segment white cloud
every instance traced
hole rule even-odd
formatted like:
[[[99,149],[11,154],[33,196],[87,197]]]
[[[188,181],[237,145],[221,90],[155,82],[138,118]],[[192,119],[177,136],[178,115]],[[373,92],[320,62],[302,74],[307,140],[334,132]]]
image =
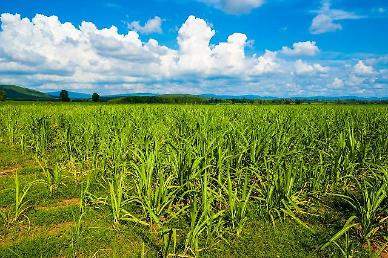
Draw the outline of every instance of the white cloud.
[[[360,83],[366,92],[376,83],[385,84],[383,71],[374,76],[362,76],[352,70],[362,70],[364,74],[370,72],[369,65],[372,59],[368,59],[367,65],[363,62],[354,68],[351,60],[319,60],[315,57],[309,57],[310,63],[299,59],[301,55],[314,55],[319,50],[315,43],[297,42],[291,48],[283,49],[278,52],[267,50],[262,55],[250,54],[246,51],[250,41],[244,33],[234,33],[227,37],[224,42],[210,43],[216,31],[204,20],[191,15],[179,29],[177,39],[178,48],[174,49],[162,45],[155,39],[144,41],[138,33],[132,30],[122,35],[115,26],[108,28],[97,28],[92,22],[83,22],[77,27],[68,22],[62,22],[55,16],[36,15],[32,20],[11,14],[2,14],[0,18],[1,22],[0,37],[0,83],[15,84],[45,90],[62,88],[109,93],[136,91],[160,93],[187,93],[250,94],[288,96],[298,94],[317,95],[330,93],[329,89],[336,90],[337,94],[341,89],[334,89],[333,78],[339,78],[347,82]],[[385,58],[373,59],[373,64],[386,64]],[[289,57],[284,58],[278,53],[286,51]],[[353,78],[343,76],[348,73]],[[385,68],[380,66],[381,71]]]
[[[291,48],[284,46],[280,52],[287,55],[296,56],[300,55],[313,56],[319,53],[319,49],[315,41],[307,41],[303,42],[298,42],[294,43],[292,48]]]
[[[325,73],[329,71],[329,67],[325,67],[319,64],[309,64],[299,59],[295,63],[295,71],[297,74],[301,74],[318,73]]]
[[[261,6],[264,2],[264,0],[197,0],[197,1],[203,2],[214,7],[223,11],[230,14],[238,14],[247,13],[251,11],[251,10]]]
[[[217,70],[222,71],[229,71],[229,73],[239,73],[244,70],[247,65],[246,62],[245,52],[244,49],[247,44],[247,35],[239,33],[234,33],[228,37],[227,42],[223,42],[214,47],[213,52],[214,59],[217,60],[218,65],[217,66]]]
[[[265,55],[260,56],[257,60],[258,61],[254,68],[254,72],[259,73],[257,74],[273,73],[279,70],[280,65],[277,61],[277,53],[275,52],[270,51],[266,50],[264,54]]]
[[[365,64],[361,59],[360,62],[359,60],[355,66],[354,66],[353,70],[355,74],[360,75],[374,75],[376,72],[373,67],[374,66],[369,66]]]
[[[156,16],[154,18],[150,19],[142,26],[139,21],[134,21],[128,24],[128,28],[136,31],[143,34],[162,33],[162,20],[160,17]]]
[[[63,76],[61,80],[93,83],[100,81],[124,80],[129,81],[134,81],[144,74],[148,74],[149,69],[153,71],[148,77],[159,77],[162,73],[158,68],[163,58],[172,54],[174,51],[159,45],[153,40],[143,43],[136,32],[131,31],[124,35],[119,33],[116,27],[97,29],[93,23],[83,21],[79,28],[74,27],[71,23],[61,23],[56,16],[47,17],[43,15],[37,15],[31,20],[25,18],[21,19],[20,15],[1,14],[1,23],[0,41],[8,44],[0,44],[0,56],[6,61],[2,63],[15,63],[21,65],[28,66],[30,73],[34,72],[38,74],[47,74],[46,80],[58,81],[54,75]],[[1,64],[0,70],[5,66]],[[15,73],[21,70],[14,70]]]
[[[338,23],[334,23],[332,17],[326,14],[318,14],[313,20],[310,28],[310,32],[313,34],[322,34],[322,33],[334,31],[343,29],[342,28],[342,25]]]
[[[330,0],[323,0],[321,8],[313,19],[310,28],[310,32],[313,34],[320,34],[340,30],[342,29],[342,25],[338,21],[344,20],[355,19],[359,19],[363,17],[350,12],[336,9],[331,9]]]
[[[365,78],[364,77],[360,77],[355,74],[351,74],[348,79],[347,84],[351,86],[358,86],[363,84],[365,80]]]
[[[344,82],[343,80],[336,77],[333,81],[332,83],[332,87],[335,88],[342,88],[344,86]]]
[[[241,33],[235,33],[229,36],[226,42],[221,42],[215,46],[211,46],[210,41],[215,34],[215,32],[207,22],[202,19],[190,16],[182,26],[178,32],[179,55],[177,64],[178,70],[183,73],[188,74],[199,73],[198,76],[235,76],[242,77],[270,72],[274,70],[277,66],[275,61],[276,57],[276,53],[268,51],[262,56],[258,58],[245,55],[245,48],[248,43],[246,35]]]
[[[360,60],[353,66],[348,79],[347,84],[358,87],[365,85],[370,85],[374,87],[380,83],[376,83],[380,75],[380,79],[384,80],[384,75],[381,75],[375,70],[373,66],[369,65],[367,65],[364,61]]]
[[[178,41],[180,58],[179,59],[179,66],[182,70],[196,72],[200,71],[205,72],[209,71],[214,65],[214,61],[211,56],[210,39],[215,35],[215,31],[202,19],[190,16],[186,21],[181,27],[178,32]]]
[[[182,79],[196,79],[217,76],[222,76],[242,78],[271,71],[275,66],[274,56],[268,52],[261,57],[246,56],[245,49],[248,41],[246,34],[238,33],[231,34],[226,41],[213,46],[209,43],[215,32],[207,22],[202,19],[190,16],[179,30],[177,39],[179,48],[175,50],[161,45],[154,39],[144,42],[140,39],[138,32],[130,31],[126,34],[120,34],[115,26],[108,28],[98,29],[93,23],[84,22],[77,28],[70,23],[61,23],[56,16],[47,17],[43,15],[36,15],[31,21],[27,18],[22,19],[19,14],[1,14],[1,22],[0,41],[4,43],[0,45],[0,72],[29,74],[28,80],[34,80],[36,84],[52,84],[56,83],[67,84],[77,83],[82,87],[88,87],[92,84],[106,84],[149,83],[159,81]]]
[[[382,69],[378,72],[381,74],[382,79],[387,80],[388,80],[388,69]]]

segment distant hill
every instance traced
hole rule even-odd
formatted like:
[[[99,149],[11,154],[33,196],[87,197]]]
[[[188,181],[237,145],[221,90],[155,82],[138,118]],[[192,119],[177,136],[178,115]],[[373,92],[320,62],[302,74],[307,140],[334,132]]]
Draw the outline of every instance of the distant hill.
[[[286,97],[263,96],[255,95],[233,95],[203,94],[199,95],[181,94],[165,94],[143,93],[123,93],[125,94],[104,95],[100,94],[100,100],[118,103],[214,103],[250,103],[254,101],[271,102],[293,101],[324,102],[350,102],[354,101],[363,102],[377,102],[388,101],[388,96],[374,97],[346,96],[326,96]],[[8,100],[59,100],[60,91],[50,92],[46,93],[14,85],[0,85],[0,90],[4,90],[6,92]],[[70,99],[77,101],[90,100],[92,94],[90,94],[68,91]]]
[[[101,96],[101,99],[105,101],[107,101],[115,99],[119,99],[127,97],[146,97],[159,96],[158,94],[148,93],[128,93],[126,94],[121,94],[109,95],[105,95]]]
[[[171,94],[167,94],[165,95],[132,95],[124,97],[115,98],[108,100],[109,102],[116,103],[142,103],[147,104],[145,103],[157,104],[155,103],[164,104],[186,104],[190,103],[195,104],[203,104],[207,103],[207,98],[206,98],[199,96],[194,95],[176,94],[178,95]]]
[[[360,101],[379,101],[388,100],[388,97],[369,97],[351,96],[314,96],[310,97],[293,97],[290,99],[299,100],[304,100],[315,101],[313,100],[320,101],[353,101],[351,100]]]
[[[164,94],[142,93],[130,93],[128,94],[124,94],[101,96],[101,100],[118,103],[230,103],[251,103],[254,101],[261,101],[264,103],[278,103],[298,101],[319,102],[353,102],[351,101],[360,102],[371,102],[388,101],[388,97],[371,97],[349,96],[322,96],[292,97],[285,98],[285,97],[250,95],[228,95],[206,94],[197,95],[183,94]]]
[[[247,95],[225,95],[207,94],[203,94],[199,96],[201,96],[207,98],[220,99],[225,100],[229,99],[248,100],[276,100],[287,99],[294,100],[317,101],[348,101],[352,100],[359,101],[377,101],[388,100],[388,97],[371,97],[349,96],[312,96],[302,97],[298,96],[294,97],[279,97],[269,96]]]
[[[236,99],[257,100],[255,99],[264,100],[274,100],[279,99],[278,97],[268,96],[249,95],[225,95],[207,94],[202,94],[201,97],[217,99],[224,99],[222,100],[231,99]]]
[[[116,99],[133,96],[142,96],[140,97],[149,96],[158,96],[157,94],[149,93],[128,93],[124,94],[106,95],[100,95],[101,99],[105,101],[109,100]],[[70,99],[75,100],[82,100],[91,99],[92,94],[83,93],[71,91],[68,91],[69,97]],[[61,97],[60,96],[60,91],[57,91],[53,92],[48,92],[47,94],[52,97],[57,98]]]
[[[78,100],[85,99],[91,99],[92,94],[81,93],[77,92],[68,91],[69,97],[71,99],[80,99]],[[60,96],[60,91],[57,91],[53,92],[48,92],[47,94],[52,97],[55,98],[59,98]]]
[[[0,90],[2,90],[6,92],[6,96],[7,100],[21,100],[25,101],[30,100],[49,100],[54,99],[46,93],[14,85],[0,85]]]

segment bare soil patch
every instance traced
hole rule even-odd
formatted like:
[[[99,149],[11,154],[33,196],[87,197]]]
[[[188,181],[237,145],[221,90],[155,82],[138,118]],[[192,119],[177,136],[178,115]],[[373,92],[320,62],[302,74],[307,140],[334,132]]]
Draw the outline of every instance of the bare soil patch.
[[[64,208],[70,206],[76,206],[80,204],[80,199],[78,198],[69,198],[71,199],[66,199],[62,200],[59,202],[52,204],[51,204],[48,206],[38,206],[34,207],[34,209],[39,210],[50,210]]]
[[[0,248],[22,242],[26,240],[34,239],[34,238],[46,235],[49,236],[54,236],[58,235],[62,232],[69,230],[72,226],[74,222],[65,222],[57,224],[56,224],[48,228],[39,226],[40,227],[34,227],[30,229],[26,228],[21,230],[15,234],[6,236],[4,238],[0,238]]]
[[[0,177],[7,176],[14,173],[19,169],[21,168],[20,166],[16,166],[12,168],[8,168],[1,170],[0,171]]]

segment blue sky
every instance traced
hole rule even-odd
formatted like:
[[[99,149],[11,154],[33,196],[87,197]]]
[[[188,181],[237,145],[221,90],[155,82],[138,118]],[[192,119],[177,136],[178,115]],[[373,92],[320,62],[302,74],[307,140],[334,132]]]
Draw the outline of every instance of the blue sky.
[[[0,2],[1,23],[0,38],[0,84],[16,84],[47,91],[65,88],[82,92],[97,92],[108,94],[129,92],[190,93],[194,94],[209,93],[238,95],[245,94],[254,94],[266,96],[307,96],[324,95],[388,96],[388,2],[383,0],[361,1],[328,0],[318,1],[294,0],[154,0],[132,1],[115,0],[75,1],[12,0]]]

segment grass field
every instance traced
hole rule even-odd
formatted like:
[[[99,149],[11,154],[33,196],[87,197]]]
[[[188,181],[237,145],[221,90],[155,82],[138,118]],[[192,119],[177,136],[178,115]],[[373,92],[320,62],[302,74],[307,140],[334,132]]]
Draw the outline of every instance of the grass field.
[[[0,257],[387,257],[388,227],[388,106],[370,105],[347,106],[321,105],[258,106],[248,105],[129,105],[24,103],[20,104],[5,102],[0,108]]]

